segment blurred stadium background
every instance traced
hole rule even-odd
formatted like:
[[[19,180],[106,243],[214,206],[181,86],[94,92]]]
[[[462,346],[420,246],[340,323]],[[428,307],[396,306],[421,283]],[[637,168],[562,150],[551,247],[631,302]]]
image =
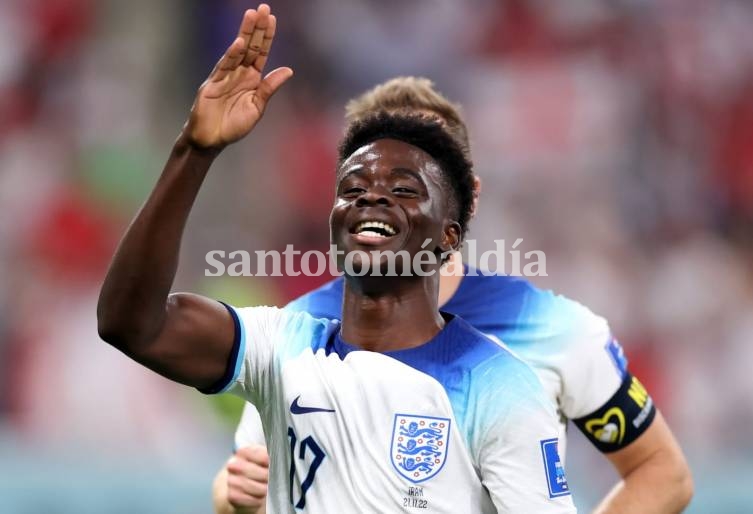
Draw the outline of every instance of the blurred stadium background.
[[[691,460],[697,491],[690,513],[750,513],[753,506],[753,132],[753,3],[746,0],[474,1],[430,0],[270,1],[280,23],[271,65],[291,65],[297,74],[275,99],[253,137],[226,152],[213,170],[194,211],[184,244],[178,286],[244,304],[281,304],[321,282],[305,278],[204,278],[204,256],[208,250],[326,248],[335,142],[341,132],[344,101],[368,87],[397,74],[425,75],[465,107],[477,170],[483,179],[481,208],[470,234],[486,249],[494,239],[525,239],[520,249],[546,251],[548,276],[534,281],[579,300],[610,320],[638,374],[649,387]],[[98,288],[114,244],[158,174],[200,83],[235,33],[245,1],[4,0],[0,5],[0,452],[0,513],[210,513],[210,479],[229,453],[240,403],[231,398],[209,398],[150,374],[98,341],[94,314]],[[568,453],[568,474],[579,506],[587,510],[616,478],[609,466],[573,428]]]

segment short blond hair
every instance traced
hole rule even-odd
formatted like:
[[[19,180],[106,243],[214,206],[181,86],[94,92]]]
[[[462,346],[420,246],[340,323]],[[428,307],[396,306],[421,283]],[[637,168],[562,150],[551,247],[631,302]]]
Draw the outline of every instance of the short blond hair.
[[[462,119],[460,106],[452,102],[435,89],[434,83],[429,79],[421,77],[404,76],[394,78],[380,84],[349,101],[346,105],[346,122],[350,124],[378,111],[397,112],[407,112],[424,111],[436,115],[446,126],[447,131],[460,145],[465,152],[469,153],[470,146],[467,128]]]

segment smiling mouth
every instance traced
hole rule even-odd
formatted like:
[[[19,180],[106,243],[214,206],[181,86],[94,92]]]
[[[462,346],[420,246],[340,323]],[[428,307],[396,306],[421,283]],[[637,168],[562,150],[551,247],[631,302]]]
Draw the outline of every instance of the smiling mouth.
[[[369,238],[388,238],[396,235],[398,231],[395,227],[387,223],[376,221],[364,221],[357,224],[353,232],[354,234]]]

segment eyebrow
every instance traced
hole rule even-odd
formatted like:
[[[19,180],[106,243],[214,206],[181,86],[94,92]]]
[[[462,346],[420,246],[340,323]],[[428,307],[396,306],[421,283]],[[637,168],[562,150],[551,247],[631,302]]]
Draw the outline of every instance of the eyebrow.
[[[419,173],[412,169],[401,167],[397,167],[390,170],[390,175],[395,176],[406,176],[415,180],[425,186],[425,182]],[[338,183],[341,182],[351,175],[362,176],[366,175],[366,171],[363,164],[356,164],[343,171],[338,180]]]
[[[364,174],[364,168],[363,164],[356,164],[351,166],[346,170],[342,171],[339,177],[338,181],[342,181],[347,177],[353,174],[360,176]]]
[[[424,185],[424,181],[419,173],[411,169],[399,167],[391,169],[391,175],[406,175],[414,179],[420,183]]]

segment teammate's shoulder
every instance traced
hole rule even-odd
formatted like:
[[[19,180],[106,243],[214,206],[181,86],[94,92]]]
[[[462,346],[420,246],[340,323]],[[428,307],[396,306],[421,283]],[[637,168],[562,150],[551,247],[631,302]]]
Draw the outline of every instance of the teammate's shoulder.
[[[535,298],[543,302],[561,303],[566,304],[570,302],[576,302],[562,295],[556,293],[549,289],[541,288],[525,277],[498,273],[468,266],[466,270],[465,280],[477,291],[501,294],[505,296],[520,296],[526,298]]]
[[[535,286],[524,277],[516,276],[493,272],[484,269],[466,265],[464,275],[463,281],[470,285],[475,289],[498,292],[503,292],[507,294],[527,294],[535,291]]]
[[[494,305],[502,309],[515,312],[521,309],[539,308],[559,304],[567,304],[570,300],[549,290],[540,288],[524,277],[496,273],[468,266],[464,277],[454,299],[459,303],[473,303],[487,305]]]
[[[504,290],[506,295],[517,296],[525,308],[525,312],[531,315],[539,314],[552,320],[552,317],[577,323],[589,320],[596,322],[605,320],[580,302],[550,289],[539,287],[524,277],[495,274],[479,275],[478,281],[483,284],[485,289]]]
[[[491,405],[496,405],[497,410],[504,410],[515,405],[527,404],[531,402],[545,404],[549,401],[538,377],[530,365],[499,341],[478,331],[463,320],[458,317],[455,329],[457,333],[464,334],[464,352],[460,360],[461,366],[468,374],[469,380],[468,389],[469,395]]]
[[[455,317],[451,326],[453,331],[452,335],[457,353],[457,361],[465,368],[471,370],[481,367],[495,367],[516,368],[520,366],[527,369],[528,365],[516,355],[502,342],[480,331],[461,318]]]
[[[315,318],[339,319],[341,314],[344,278],[338,277],[301,296],[287,304],[283,309],[295,312],[306,312]]]

